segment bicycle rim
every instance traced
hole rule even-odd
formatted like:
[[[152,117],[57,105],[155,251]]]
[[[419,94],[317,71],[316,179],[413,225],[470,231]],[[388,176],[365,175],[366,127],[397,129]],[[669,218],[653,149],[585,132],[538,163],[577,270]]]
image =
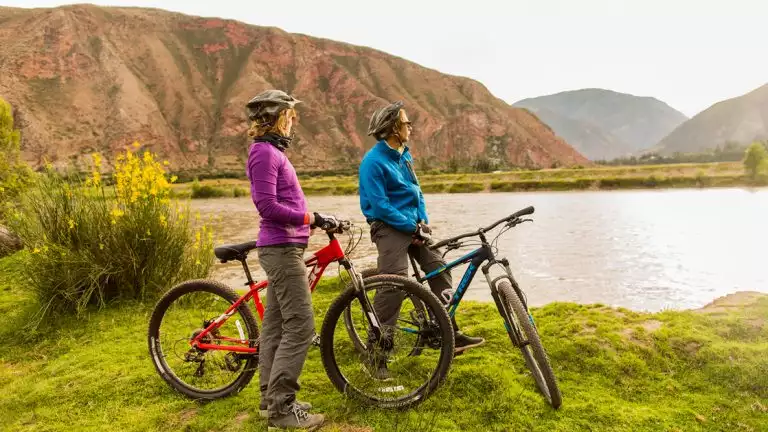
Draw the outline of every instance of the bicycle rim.
[[[422,401],[437,388],[446,376],[453,357],[453,332],[447,313],[435,296],[417,283],[398,276],[384,275],[365,279],[367,291],[396,289],[404,298],[410,295],[417,297],[428,310],[433,309],[435,318],[429,330],[429,335],[434,343],[434,349],[423,349],[419,355],[411,355],[419,334],[426,335],[427,329],[418,329],[408,318],[413,310],[403,307],[399,314],[407,319],[397,319],[394,326],[383,326],[388,337],[378,341],[369,339],[367,325],[356,326],[358,335],[365,334],[366,348],[364,353],[359,352],[342,316],[356,297],[354,289],[347,290],[335,300],[326,314],[321,334],[323,363],[329,377],[338,390],[355,400],[385,408],[401,408],[414,405]],[[383,365],[386,372],[386,378],[379,375]]]
[[[521,351],[527,367],[533,376],[539,391],[551,406],[558,408],[561,404],[561,394],[547,355],[542,345],[536,329],[529,314],[514,290],[508,280],[501,280],[498,285],[498,290],[506,309],[507,322],[518,330],[519,334],[527,340],[526,344],[517,347]]]
[[[191,398],[202,399],[214,399],[226,396],[242,389],[252,378],[258,365],[258,355],[213,349],[198,349],[190,345],[190,340],[199,333],[211,322],[223,314],[238,297],[230,288],[211,281],[192,281],[180,285],[171,290],[158,303],[150,321],[149,336],[150,351],[156,368],[162,377],[177,390]],[[219,346],[258,347],[258,330],[251,312],[243,303],[221,327],[203,338],[202,342]]]

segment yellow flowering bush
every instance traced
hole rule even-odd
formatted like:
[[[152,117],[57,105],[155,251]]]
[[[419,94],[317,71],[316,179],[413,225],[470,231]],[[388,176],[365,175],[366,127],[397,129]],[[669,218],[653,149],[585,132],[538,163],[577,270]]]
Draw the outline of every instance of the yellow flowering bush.
[[[99,154],[93,154],[90,175],[84,180],[66,181],[49,168],[23,197],[21,205],[12,218],[12,224],[31,253],[26,255],[25,271],[42,306],[40,318],[51,312],[81,312],[91,305],[102,306],[117,300],[152,300],[181,280],[208,276],[212,264],[213,232],[203,221],[189,217],[189,207],[170,200],[171,183],[176,180],[166,172],[167,163],[159,161],[151,152],[136,153],[138,145],[116,156],[111,182],[102,176],[103,160]]]

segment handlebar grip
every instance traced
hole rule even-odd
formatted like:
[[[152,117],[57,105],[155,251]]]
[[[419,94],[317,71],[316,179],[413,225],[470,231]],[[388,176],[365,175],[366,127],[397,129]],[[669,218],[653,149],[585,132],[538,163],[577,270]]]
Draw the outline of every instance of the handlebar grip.
[[[525,208],[518,211],[511,215],[511,218],[516,218],[522,216],[533,214],[535,210],[533,206],[530,206]]]

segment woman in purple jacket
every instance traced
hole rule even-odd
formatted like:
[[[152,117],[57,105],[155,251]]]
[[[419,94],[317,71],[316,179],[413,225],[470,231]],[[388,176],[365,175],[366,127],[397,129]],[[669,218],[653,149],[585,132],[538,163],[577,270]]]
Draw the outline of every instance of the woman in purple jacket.
[[[297,117],[294,107],[300,101],[280,90],[268,90],[253,98],[247,105],[251,124],[249,134],[253,139],[247,163],[247,174],[251,183],[251,197],[261,217],[260,230],[257,241],[259,261],[269,281],[260,345],[260,385],[261,391],[260,414],[268,418],[268,430],[306,428],[311,430],[323,424],[324,416],[320,414],[308,414],[311,404],[297,401],[295,396],[300,387],[298,380],[314,335],[314,320],[309,288],[303,256],[310,234],[310,228],[328,221],[333,225],[337,224],[335,218],[309,212],[306,201],[294,168],[283,151],[290,146],[293,127]]]

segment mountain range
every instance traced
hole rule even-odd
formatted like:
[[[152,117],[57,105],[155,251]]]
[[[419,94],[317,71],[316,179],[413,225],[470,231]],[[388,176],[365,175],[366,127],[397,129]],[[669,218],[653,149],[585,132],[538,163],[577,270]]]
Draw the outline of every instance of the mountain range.
[[[768,83],[744,95],[719,102],[706,109],[678,127],[668,135],[650,150],[665,155],[670,155],[676,153],[693,153],[706,151],[725,146],[729,142],[745,145],[757,140],[768,140]]]
[[[587,159],[528,111],[508,105],[475,80],[444,74],[377,50],[223,19],[196,17],[154,9],[75,5],[45,9],[0,8],[0,96],[11,103],[22,134],[23,157],[36,167],[49,160],[56,166],[89,161],[88,154],[98,151],[108,158],[136,140],[169,161],[175,169],[243,170],[248,144],[245,102],[264,89],[280,88],[300,98],[297,137],[288,151],[298,170],[327,171],[353,167],[374,141],[366,135],[369,117],[375,109],[393,100],[403,100],[415,127],[412,149],[422,167],[438,167],[453,159],[466,162],[483,157],[516,166],[535,168],[589,163]]]
[[[403,100],[416,129],[411,145],[420,168],[439,168],[451,164],[469,164],[478,159],[494,160],[499,166],[538,168],[589,164],[589,160],[602,160],[651,152],[664,154],[704,152],[729,143],[747,144],[752,141],[768,139],[768,84],[742,96],[719,102],[690,119],[659,99],[594,88],[567,91],[518,101],[511,106],[490,93],[479,81],[445,74],[374,49],[216,18],[196,17],[154,9],[73,5],[56,8],[26,9],[0,7],[0,96],[13,105],[15,122],[21,128],[23,157],[35,167],[48,161],[59,167],[89,160],[88,154],[99,151],[109,163],[110,156],[136,141],[171,161],[174,169],[242,170],[249,140],[244,105],[252,96],[267,88],[281,88],[302,99],[296,137],[288,153],[300,171],[335,171],[353,168],[374,141],[366,133],[369,117],[375,109],[393,100]]]
[[[529,109],[552,128],[555,132],[591,160],[615,158],[630,155],[653,146],[689,118],[660,100],[650,97],[641,97],[609,90],[591,88],[564,92],[538,97],[520,100],[514,106]]]

